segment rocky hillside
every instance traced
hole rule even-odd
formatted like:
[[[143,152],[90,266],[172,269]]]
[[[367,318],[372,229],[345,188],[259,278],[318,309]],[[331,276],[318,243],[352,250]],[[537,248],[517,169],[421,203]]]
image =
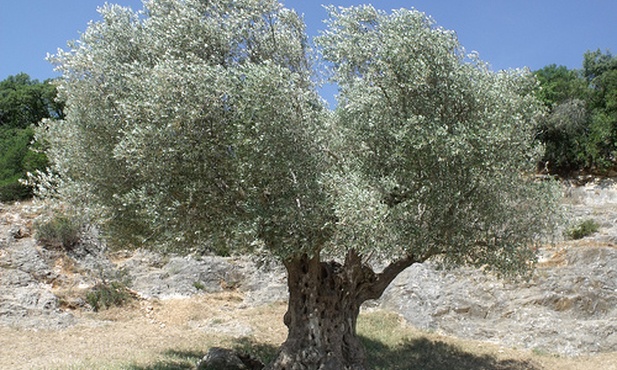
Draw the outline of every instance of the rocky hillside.
[[[617,247],[617,187],[613,182],[605,181],[578,187],[566,187],[564,201],[568,209],[568,217],[573,225],[583,220],[594,219],[600,226],[598,233],[577,241],[560,241],[540,251],[540,263],[531,280],[522,282],[506,282],[472,269],[463,268],[452,271],[440,271],[431,263],[411,266],[397,278],[379,301],[367,303],[365,309],[381,308],[397,312],[411,324],[419,328],[456,336],[501,343],[508,346],[569,355],[617,351]],[[228,290],[241,291],[246,306],[257,306],[287,299],[284,271],[278,266],[259,267],[248,258],[196,257],[163,256],[148,251],[106,253],[104,246],[91,237],[69,251],[48,250],[37,244],[32,237],[32,221],[41,211],[39,204],[27,203],[0,206],[0,325],[32,329],[61,329],[77,324],[80,319],[76,312],[91,309],[85,298],[88,291],[101,282],[122,281],[142,300],[167,299]],[[237,325],[229,330],[250,331],[247,327]]]

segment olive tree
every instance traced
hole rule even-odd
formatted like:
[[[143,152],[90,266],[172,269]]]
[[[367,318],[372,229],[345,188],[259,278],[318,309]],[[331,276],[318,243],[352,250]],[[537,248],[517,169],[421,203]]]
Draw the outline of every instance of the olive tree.
[[[435,26],[427,15],[404,9],[388,14],[366,7],[332,10],[328,28],[317,42],[340,88],[339,107],[333,112],[326,110],[313,81],[313,55],[300,17],[274,0],[149,0],[141,13],[110,4],[100,9],[103,21],[91,23],[80,39],[51,58],[63,75],[58,87],[67,104],[65,120],[43,124],[37,135],[50,147],[51,175],[39,174],[39,189],[70,203],[97,219],[115,243],[186,252],[200,245],[243,237],[256,241],[252,245],[280,259],[288,272],[289,302],[284,321],[290,332],[268,369],[364,369],[365,355],[354,327],[363,301],[379,298],[391,281],[407,267],[431,259],[447,265],[468,264],[515,274],[527,269],[534,258],[534,249],[550,222],[553,198],[545,183],[535,183],[529,175],[534,166],[533,126],[541,110],[532,95],[534,80],[529,73],[518,71],[493,73],[474,56],[466,56],[453,33]],[[236,243],[242,252],[252,250]]]

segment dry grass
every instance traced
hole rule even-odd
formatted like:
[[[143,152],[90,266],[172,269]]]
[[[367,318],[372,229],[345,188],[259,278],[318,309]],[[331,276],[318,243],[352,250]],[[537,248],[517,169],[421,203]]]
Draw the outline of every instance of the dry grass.
[[[190,324],[196,322],[224,323],[233,320],[244,320],[256,330],[255,340],[270,341],[281,341],[282,327],[263,328],[265,322],[282,322],[282,312],[285,308],[280,305],[255,309],[241,307],[241,300],[237,294],[225,293],[188,299],[161,301],[143,301],[126,308],[115,308],[97,313],[75,314],[81,316],[80,325],[61,331],[32,331],[13,329],[4,327],[0,328],[0,369],[113,369],[138,368],[166,361],[169,353],[205,353],[209,347],[216,345],[229,345],[233,343],[233,337],[211,324],[212,328]]]
[[[408,369],[437,370],[474,370],[478,369],[491,370],[551,370],[555,369],[566,370],[617,370],[617,353],[575,358],[567,358],[534,351],[505,348],[496,344],[478,341],[465,340],[418,330],[407,325],[395,314],[382,311],[363,315],[359,321],[359,331],[364,337],[371,367],[376,370],[404,370]]]
[[[252,353],[265,360],[271,357],[287,333],[281,321],[286,307],[282,303],[252,308],[244,306],[240,293],[226,292],[219,294],[202,295],[193,298],[161,301],[142,301],[125,308],[115,308],[98,313],[75,313],[81,316],[80,325],[61,331],[29,331],[0,327],[0,369],[113,369],[152,370],[192,369],[211,346],[236,347]],[[462,340],[417,330],[406,325],[396,314],[380,311],[362,313],[357,327],[367,349],[369,368],[377,370],[413,369],[436,370],[468,369],[507,370],[561,369],[566,370],[617,370],[617,354],[608,354],[579,358],[564,358],[541,353],[503,348],[489,343]],[[245,328],[253,328],[250,333],[242,333]]]

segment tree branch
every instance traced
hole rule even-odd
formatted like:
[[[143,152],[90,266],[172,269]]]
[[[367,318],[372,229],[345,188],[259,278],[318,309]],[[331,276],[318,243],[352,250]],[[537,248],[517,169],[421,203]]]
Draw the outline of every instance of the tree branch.
[[[389,265],[379,274],[374,274],[374,280],[364,288],[360,294],[361,301],[365,301],[371,299],[378,299],[383,293],[390,283],[405,269],[415,263],[420,263],[424,261],[424,258],[419,259],[411,255],[406,256],[406,257],[393,262]]]

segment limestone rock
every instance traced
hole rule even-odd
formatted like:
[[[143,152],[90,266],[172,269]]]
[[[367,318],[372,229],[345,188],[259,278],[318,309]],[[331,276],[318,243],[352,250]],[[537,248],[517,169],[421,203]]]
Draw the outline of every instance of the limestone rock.
[[[214,347],[209,350],[207,355],[201,360],[197,367],[198,370],[260,370],[265,366],[260,362],[251,356],[243,355],[228,349],[218,347]]]
[[[134,256],[118,266],[130,276],[132,281],[131,288],[139,292],[145,298],[161,298],[188,297],[195,294],[220,292],[226,289],[236,289],[244,279],[243,265],[229,258],[209,256],[197,258],[193,256],[180,256],[162,257],[153,252],[143,251],[138,251]]]
[[[617,309],[617,249],[609,247],[573,247],[565,251],[565,266],[539,267],[530,282],[506,282],[469,268],[461,268],[451,271],[440,271],[430,263],[415,265],[403,272],[384,293],[378,306],[398,312],[409,322],[422,329],[437,330],[452,335],[481,340],[488,340],[518,347],[535,348],[570,355],[577,355],[590,352],[617,351],[615,340]]]

